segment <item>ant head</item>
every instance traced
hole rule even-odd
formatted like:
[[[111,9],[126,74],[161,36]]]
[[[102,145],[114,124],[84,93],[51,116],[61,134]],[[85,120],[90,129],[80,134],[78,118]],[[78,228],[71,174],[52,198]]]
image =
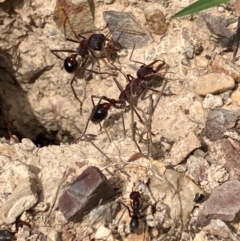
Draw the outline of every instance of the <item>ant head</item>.
[[[93,34],[89,37],[88,42],[89,49],[90,47],[91,49],[96,51],[100,51],[102,50],[106,40],[106,37],[102,34]]]
[[[154,67],[150,67],[146,65],[142,65],[137,72],[137,78],[143,80],[147,81],[151,81],[154,76],[156,73],[156,71],[152,68]]]
[[[102,103],[97,105],[93,108],[92,112],[91,121],[95,124],[97,124],[104,120],[107,117],[108,113],[109,108],[110,110],[111,105],[108,103]]]
[[[134,191],[130,193],[130,197],[132,200],[141,198],[141,195],[138,191]]]
[[[77,55],[75,54],[73,55],[72,55],[68,57],[64,60],[64,66],[65,70],[69,73],[71,73],[75,71],[78,65],[78,63],[76,59]]]

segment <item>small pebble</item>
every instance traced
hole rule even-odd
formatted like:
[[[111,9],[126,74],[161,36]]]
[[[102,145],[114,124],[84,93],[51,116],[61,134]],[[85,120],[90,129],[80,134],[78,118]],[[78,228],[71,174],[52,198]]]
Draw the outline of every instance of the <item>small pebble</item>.
[[[225,10],[226,9],[222,6],[219,6],[218,9],[219,12],[224,12]]]
[[[193,59],[194,55],[195,49],[194,45],[190,44],[186,51],[184,53],[186,58],[189,59]]]
[[[190,63],[189,59],[184,58],[181,60],[181,64],[187,66],[189,66]]]
[[[207,94],[205,98],[204,99],[202,104],[205,109],[216,109],[214,108],[219,107],[223,106],[223,101],[221,97],[222,96],[211,95],[213,94]]]

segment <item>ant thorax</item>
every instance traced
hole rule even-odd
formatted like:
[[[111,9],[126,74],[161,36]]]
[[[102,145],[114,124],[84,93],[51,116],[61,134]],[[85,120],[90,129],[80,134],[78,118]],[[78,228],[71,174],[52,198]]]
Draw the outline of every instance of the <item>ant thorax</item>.
[[[101,51],[102,50],[106,40],[106,37],[102,34],[93,34],[89,37],[88,42],[88,47],[92,49],[93,50],[97,51]]]
[[[138,78],[145,81],[151,81],[156,73],[157,73],[153,68],[153,67],[145,65],[142,65],[137,72],[137,78]]]

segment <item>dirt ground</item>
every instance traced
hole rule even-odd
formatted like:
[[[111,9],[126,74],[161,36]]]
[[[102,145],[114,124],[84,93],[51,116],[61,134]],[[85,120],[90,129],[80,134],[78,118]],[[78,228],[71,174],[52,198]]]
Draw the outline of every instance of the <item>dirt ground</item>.
[[[79,7],[74,7],[65,0],[37,1],[4,1],[0,2],[1,33],[0,44],[1,55],[0,74],[0,126],[0,205],[1,211],[0,220],[1,228],[16,232],[15,223],[18,216],[30,224],[31,228],[25,225],[15,233],[16,240],[52,240],[56,241],[91,240],[192,240],[196,241],[221,240],[240,240],[239,217],[240,203],[234,202],[233,218],[229,219],[230,208],[220,212],[207,213],[205,203],[216,188],[231,180],[239,180],[240,156],[240,80],[239,61],[231,62],[233,53],[225,50],[210,30],[201,14],[171,20],[171,16],[194,1],[155,0],[71,1]],[[76,94],[83,104],[81,114],[79,101],[75,98],[70,83],[74,74],[70,74],[65,71],[62,60],[56,57],[50,50],[77,50],[78,44],[65,39],[64,33],[68,37],[77,39],[73,32],[78,33],[95,29],[105,29],[100,32],[108,36],[111,22],[106,29],[106,11],[130,13],[135,17],[134,28],[128,23],[119,33],[119,39],[113,39],[125,46],[118,52],[113,65],[103,57],[94,59],[91,55],[86,68],[99,72],[107,72],[107,74],[97,74],[81,70],[73,83]],[[69,185],[89,166],[97,166],[117,191],[116,198],[86,214],[81,222],[68,222],[58,208],[58,199]],[[106,119],[102,123],[102,127],[89,121],[86,131],[87,136],[82,137],[93,108],[91,96],[104,96],[118,100],[120,91],[115,82],[115,77],[124,89],[127,84],[126,74],[135,77],[140,65],[152,63],[156,60],[162,60],[153,64],[154,69],[164,60],[165,66],[159,70],[150,87],[155,91],[148,90],[144,98],[138,98],[134,106],[143,122],[142,124],[131,107],[119,109],[111,108]],[[131,206],[129,195],[133,190],[141,192],[141,200],[143,207],[149,205],[141,214],[139,227],[136,233],[131,233],[129,225],[131,218],[124,204]],[[237,18],[232,2],[203,12],[220,18],[233,34],[237,27]],[[197,193],[205,195],[203,202],[194,202]],[[68,56],[69,52],[58,52],[63,60]],[[129,42],[122,43],[125,32]],[[200,221],[203,216],[208,222]],[[63,9],[68,16],[67,21]],[[83,36],[89,37],[91,33]]]

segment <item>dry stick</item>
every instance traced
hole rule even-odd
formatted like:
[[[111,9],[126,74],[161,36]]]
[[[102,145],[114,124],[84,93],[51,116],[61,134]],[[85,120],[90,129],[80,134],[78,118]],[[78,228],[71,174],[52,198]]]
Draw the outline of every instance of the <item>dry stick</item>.
[[[137,147],[140,153],[142,153],[141,149],[138,144],[135,137],[136,131],[136,122],[134,122],[134,112],[133,114],[134,107],[132,103],[133,101],[132,102],[133,98],[133,87],[134,86],[130,85],[131,95],[129,103],[130,103],[131,109],[131,113],[132,123],[131,125],[132,129],[131,127],[132,131],[132,139],[135,144]]]
[[[73,171],[73,170],[74,169],[70,168],[66,171],[64,171],[62,178],[59,183],[57,187],[57,189],[54,196],[53,203],[50,209],[49,210],[49,214],[48,212],[47,218],[45,222],[45,224],[48,223],[49,220],[52,214],[54,207],[55,206],[58,195],[60,188],[64,182],[65,182],[67,178]]]
[[[96,145],[90,140],[87,141],[90,142],[101,154],[105,156],[108,161],[112,163],[114,161],[110,160],[112,159],[110,158]],[[119,168],[117,167],[118,170],[123,173],[130,178],[130,175],[129,175]],[[106,170],[110,175],[115,176],[109,171],[106,167]]]
[[[153,94],[149,95],[149,117],[147,121],[147,137],[149,141],[148,144],[148,157],[150,153],[151,156],[152,154],[152,138],[151,131],[152,123],[153,107],[153,100],[152,95]]]

